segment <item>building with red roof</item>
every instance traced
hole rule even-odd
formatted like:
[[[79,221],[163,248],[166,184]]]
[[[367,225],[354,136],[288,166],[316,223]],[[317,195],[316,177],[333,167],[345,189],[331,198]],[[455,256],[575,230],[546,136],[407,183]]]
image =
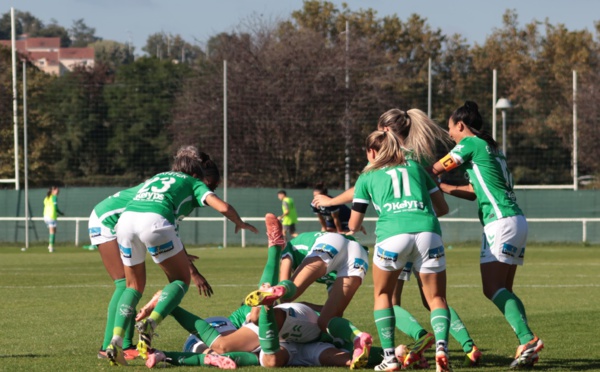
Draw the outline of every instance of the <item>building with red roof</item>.
[[[57,75],[61,75],[68,71],[72,71],[77,66],[93,67],[95,60],[95,53],[93,48],[60,48],[60,38],[56,37],[50,38],[27,38],[16,40],[15,45],[18,53],[30,61],[41,70],[47,73]],[[12,44],[11,40],[0,40],[0,45],[11,48]]]

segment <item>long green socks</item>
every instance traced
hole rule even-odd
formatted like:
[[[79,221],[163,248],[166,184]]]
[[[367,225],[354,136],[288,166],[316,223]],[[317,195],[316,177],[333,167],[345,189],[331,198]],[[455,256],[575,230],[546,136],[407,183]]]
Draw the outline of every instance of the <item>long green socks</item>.
[[[201,354],[186,352],[185,353],[179,352],[163,352],[168,359],[168,363],[179,366],[204,366],[205,354]],[[220,355],[229,357],[235,361],[238,367],[249,366],[259,366],[260,364],[258,357],[256,354],[248,352],[229,352]]]
[[[396,321],[395,322],[396,327],[402,332],[415,340],[417,340],[422,337],[428,333],[420,324],[410,313],[400,306],[394,304],[393,309]]]
[[[177,307],[185,295],[188,289],[188,285],[179,280],[175,280],[167,285],[163,288],[161,296],[163,299],[159,301],[149,317],[155,321],[157,325]]]
[[[465,353],[468,353],[473,349],[474,343],[466,327],[462,321],[459,316],[453,308],[449,306],[448,308],[450,313],[450,333],[453,338],[458,342],[459,342]]]
[[[50,246],[54,246],[55,240],[55,234],[53,233],[49,233],[49,244]]]
[[[442,346],[447,349],[449,331],[450,317],[450,313],[448,309],[442,308],[438,308],[431,311],[431,323],[434,333],[436,341],[436,348]]]
[[[108,306],[107,313],[107,319],[104,338],[102,346],[102,350],[106,350],[112,338],[117,306],[121,296],[126,287],[126,280],[124,279],[118,279],[114,281],[115,285],[115,289]],[[134,329],[134,318],[132,317],[125,327],[125,332],[123,344],[123,348],[128,348],[133,345],[132,340]]]
[[[203,319],[193,314],[178,306],[171,312],[171,316],[185,329],[190,333],[197,334],[204,343],[209,346],[214,342],[214,340],[220,336],[219,332],[207,322]]]
[[[386,308],[384,309],[374,310],[374,317],[376,326],[379,336],[382,348],[384,352],[384,358],[388,358],[394,355],[395,344],[394,346],[395,319],[394,312],[392,308]]]
[[[272,246],[268,248],[268,255],[266,263],[260,280],[258,284],[259,289],[263,283],[268,283],[272,286],[276,285],[279,280],[279,268],[281,257],[281,252],[282,248],[278,246]]]
[[[270,307],[268,311],[263,305],[260,312],[259,321],[259,342],[263,352],[267,354],[273,354],[280,349],[278,327],[275,318],[274,308]]]
[[[332,338],[342,340],[344,344],[353,344],[354,339],[359,336],[362,332],[357,328],[348,320],[344,318],[338,317],[333,317],[327,325],[327,331]]]
[[[142,295],[136,290],[132,288],[125,288],[118,302],[117,308],[115,312],[115,315],[113,331],[113,336],[119,336],[120,338],[124,338],[126,332],[125,330],[128,324],[132,322],[135,318],[135,309]]]
[[[525,344],[534,338],[533,333],[528,326],[523,304],[519,298],[513,293],[504,288],[501,289],[493,296],[492,301],[504,315],[509,324],[510,324],[519,340],[520,344]]]

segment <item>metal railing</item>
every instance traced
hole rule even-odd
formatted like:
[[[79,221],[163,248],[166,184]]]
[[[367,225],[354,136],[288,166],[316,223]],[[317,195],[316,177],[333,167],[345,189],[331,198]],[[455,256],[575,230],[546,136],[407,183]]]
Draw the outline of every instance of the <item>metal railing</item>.
[[[562,222],[581,223],[581,243],[587,243],[588,235],[588,223],[595,222],[600,222],[600,218],[527,218],[527,222],[544,223],[557,223]],[[80,240],[80,224],[83,222],[87,223],[90,217],[61,217],[60,222],[70,221],[75,223],[75,231],[74,242],[76,246],[79,246]],[[219,222],[226,223],[227,219],[224,217],[187,217],[180,223],[193,222]],[[440,222],[449,223],[464,222],[479,223],[479,220],[475,218],[439,218]],[[0,222],[4,221],[13,222],[25,222],[26,217],[0,217]],[[264,217],[242,217],[243,220],[249,222],[260,222],[264,221]],[[301,217],[297,219],[302,222],[318,222],[317,217]],[[242,230],[240,234],[242,247],[246,247],[246,230]],[[377,217],[366,217],[363,221],[373,222],[377,221]],[[31,217],[29,221],[43,221],[43,217]],[[223,244],[224,248],[227,245]]]

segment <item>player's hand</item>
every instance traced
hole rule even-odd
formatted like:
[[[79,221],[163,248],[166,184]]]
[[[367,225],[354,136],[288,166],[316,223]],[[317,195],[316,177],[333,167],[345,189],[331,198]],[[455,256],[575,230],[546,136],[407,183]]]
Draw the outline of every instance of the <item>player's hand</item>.
[[[199,259],[199,257],[194,255],[187,254],[187,256],[190,262],[194,262],[195,260]]]
[[[208,282],[204,277],[204,276],[197,271],[196,271],[192,273],[191,278],[194,283],[197,287],[200,295],[204,295],[206,297],[211,297],[213,293],[214,293],[212,288]]]
[[[238,225],[236,225],[235,233],[237,233],[242,229],[250,230],[251,231],[255,233],[259,233],[258,232],[257,228],[250,224],[243,222],[242,224]]]
[[[314,196],[312,203],[315,207],[329,207],[331,206],[330,202],[329,202],[332,198],[326,195],[319,194],[319,195]]]

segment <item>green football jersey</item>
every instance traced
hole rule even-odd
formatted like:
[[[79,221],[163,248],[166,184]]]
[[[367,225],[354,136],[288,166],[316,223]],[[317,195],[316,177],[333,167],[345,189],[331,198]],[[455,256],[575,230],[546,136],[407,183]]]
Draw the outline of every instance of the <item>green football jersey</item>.
[[[179,220],[186,216],[195,208],[205,206],[205,200],[207,196],[214,193],[203,182],[191,176],[181,172],[165,172],[156,175],[146,181],[127,205],[125,211],[142,212],[150,212],[159,214],[164,217],[170,222],[174,224]]]
[[[437,185],[421,165],[412,160],[407,160],[405,164],[371,171],[361,174],[356,182],[353,202],[365,204],[372,203],[379,217],[376,226],[377,241],[381,241],[396,235],[406,233],[433,232],[441,235],[441,230],[439,222],[435,214],[431,200],[430,194],[438,190]]]
[[[247,316],[251,311],[252,308],[244,304],[242,304],[238,309],[234,310],[228,318],[233,323],[235,327],[239,329],[240,328],[245,324]]]
[[[110,229],[114,234],[114,228],[119,218],[128,202],[132,199],[143,184],[120,191],[110,196],[97,204],[94,210],[101,223]]]
[[[513,190],[513,183],[512,176],[507,166],[504,154],[499,150],[493,150],[484,139],[476,137],[465,137],[451,150],[450,154],[457,164],[464,164],[468,176],[477,198],[480,220],[483,225],[501,218],[523,214],[517,203],[515,194]]]

